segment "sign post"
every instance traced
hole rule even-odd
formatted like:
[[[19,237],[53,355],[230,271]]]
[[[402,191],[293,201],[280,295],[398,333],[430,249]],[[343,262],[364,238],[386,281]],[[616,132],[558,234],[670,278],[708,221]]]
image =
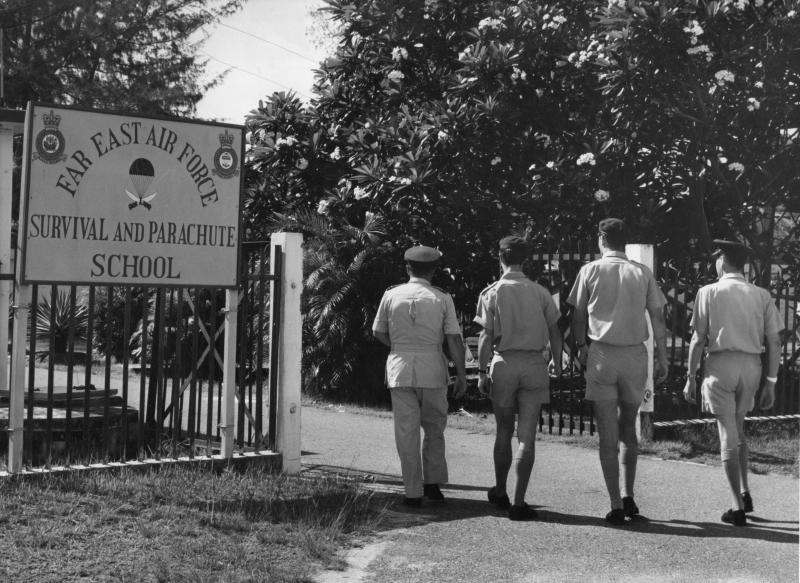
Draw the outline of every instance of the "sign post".
[[[235,390],[236,293],[238,283],[241,180],[245,129],[241,126],[145,116],[30,103],[26,114],[16,298],[10,420],[9,472],[21,470],[21,435],[24,391],[25,329],[30,301],[30,284],[186,287],[227,288],[224,379],[223,388],[223,446],[226,456],[232,455]]]

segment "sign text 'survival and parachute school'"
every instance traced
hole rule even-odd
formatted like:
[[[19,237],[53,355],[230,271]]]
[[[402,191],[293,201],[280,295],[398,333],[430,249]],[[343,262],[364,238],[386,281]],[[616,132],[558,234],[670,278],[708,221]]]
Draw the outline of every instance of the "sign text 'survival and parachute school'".
[[[237,281],[240,193],[244,132],[241,126],[192,122],[109,113],[31,103],[28,116],[28,142],[23,281],[27,283],[73,283],[235,287]]]

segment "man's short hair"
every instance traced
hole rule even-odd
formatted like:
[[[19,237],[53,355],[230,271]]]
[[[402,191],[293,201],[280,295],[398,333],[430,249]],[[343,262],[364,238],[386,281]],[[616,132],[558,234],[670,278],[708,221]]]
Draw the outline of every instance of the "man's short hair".
[[[438,262],[422,262],[406,260],[406,264],[408,267],[410,274],[414,277],[422,277],[434,273],[438,265]]]
[[[713,242],[715,249],[711,256],[716,258],[723,254],[727,262],[739,271],[743,270],[750,254],[750,249],[746,246],[735,241],[715,239]]]
[[[599,234],[605,237],[606,243],[611,247],[620,248],[626,245],[628,237],[626,224],[621,219],[615,218],[607,218],[600,221],[598,226]]]
[[[528,256],[528,246],[526,241],[520,237],[514,236],[508,236],[500,240],[499,247],[499,256],[504,265],[520,265]]]

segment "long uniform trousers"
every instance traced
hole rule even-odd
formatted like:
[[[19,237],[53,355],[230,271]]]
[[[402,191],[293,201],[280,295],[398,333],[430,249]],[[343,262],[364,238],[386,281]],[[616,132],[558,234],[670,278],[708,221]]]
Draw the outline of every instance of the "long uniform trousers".
[[[429,484],[442,484],[448,482],[448,474],[445,456],[445,445],[444,432],[447,421],[447,389],[398,387],[391,389],[396,445],[400,460],[406,497],[415,498],[423,496],[423,482]],[[424,439],[420,445],[420,425],[424,433]]]

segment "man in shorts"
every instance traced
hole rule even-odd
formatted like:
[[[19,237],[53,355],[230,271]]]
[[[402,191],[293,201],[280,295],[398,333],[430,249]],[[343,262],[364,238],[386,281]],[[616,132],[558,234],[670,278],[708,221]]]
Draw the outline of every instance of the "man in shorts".
[[[420,507],[424,496],[433,502],[445,501],[439,485],[448,482],[444,433],[447,421],[448,361],[441,348],[445,342],[457,373],[453,397],[457,398],[466,393],[465,351],[452,297],[446,292],[430,284],[442,256],[438,250],[423,245],[407,249],[404,256],[409,282],[386,289],[379,305],[372,328],[375,338],[391,349],[386,362],[386,381],[391,393],[396,445],[400,459],[405,492],[404,504],[411,507]],[[420,441],[420,426],[424,432],[424,441]]]
[[[496,436],[493,453],[496,484],[488,491],[489,502],[508,510],[510,520],[530,520],[536,518],[536,511],[524,501],[535,458],[535,436],[541,405],[550,401],[549,380],[545,351],[549,340],[555,373],[560,373],[562,340],[558,324],[560,313],[551,295],[545,288],[529,279],[523,274],[521,265],[527,256],[527,244],[520,237],[505,237],[499,243],[499,257],[502,274],[500,279],[485,289],[480,296],[474,321],[482,327],[478,344],[479,379],[478,388],[481,393],[490,395],[496,422]],[[516,464],[516,483],[513,506],[507,494],[507,479],[512,463],[512,441],[515,425],[515,414],[518,414]]]
[[[685,399],[696,403],[696,372],[704,347],[708,347],[703,369],[702,396],[705,404],[717,420],[723,466],[729,484],[734,506],[722,515],[721,521],[737,526],[746,526],[746,513],[754,510],[748,484],[748,451],[744,426],[745,414],[754,408],[754,398],[759,385],[763,386],[759,403],[761,409],[769,409],[773,406],[780,356],[780,333],[784,327],[770,292],[747,282],[742,274],[749,252],[748,247],[732,241],[714,240],[718,282],[702,287],[697,293],[691,324],[694,333],[690,344],[687,380],[684,390]],[[762,353],[766,352],[766,376],[762,382]]]
[[[655,338],[655,377],[657,383],[666,378],[667,365],[663,308],[666,302],[651,272],[646,266],[629,260],[626,255],[627,232],[625,223],[621,219],[610,218],[600,221],[598,244],[603,257],[582,267],[567,301],[574,306],[572,326],[579,352],[579,359],[586,371],[586,400],[592,401],[599,438],[599,457],[612,508],[605,518],[610,524],[620,525],[640,512],[633,498],[638,452],[638,444],[635,425],[639,407],[644,395],[648,369],[648,354],[644,342],[650,337],[645,314],[649,314]],[[624,474],[623,492],[619,492],[620,464]],[[587,351],[586,337],[592,342]]]

